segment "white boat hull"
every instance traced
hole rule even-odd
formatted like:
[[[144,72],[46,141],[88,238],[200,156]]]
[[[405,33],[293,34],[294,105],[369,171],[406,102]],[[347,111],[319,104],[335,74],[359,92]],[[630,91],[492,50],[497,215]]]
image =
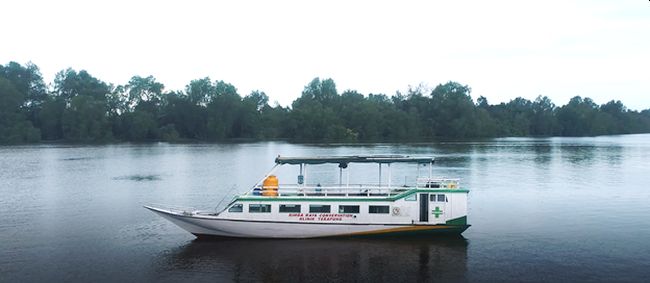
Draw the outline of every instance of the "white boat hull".
[[[389,235],[453,234],[460,234],[469,227],[469,225],[421,224],[382,224],[340,223],[314,223],[278,221],[225,219],[218,216],[196,214],[180,213],[169,210],[147,206],[144,207],[160,215],[164,218],[198,237],[214,236],[219,237],[254,238],[308,238],[331,237]]]

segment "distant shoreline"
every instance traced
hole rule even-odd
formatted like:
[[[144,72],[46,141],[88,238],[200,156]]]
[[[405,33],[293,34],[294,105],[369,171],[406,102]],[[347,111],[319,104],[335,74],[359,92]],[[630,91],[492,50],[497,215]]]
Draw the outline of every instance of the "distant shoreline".
[[[125,85],[115,85],[101,81],[83,70],[77,71],[70,68],[58,73],[53,83],[48,86],[43,80],[38,67],[31,63],[23,66],[13,61],[5,66],[0,65],[0,144],[22,144],[46,141],[87,144],[122,142],[217,142],[278,140],[301,143],[418,142],[506,137],[591,136],[643,133],[650,133],[650,109],[640,111],[630,110],[618,99],[598,106],[591,98],[576,96],[563,106],[556,106],[547,96],[539,96],[533,101],[518,96],[507,103],[489,104],[485,97],[472,98],[470,86],[452,81],[438,85],[432,89],[421,87],[411,88],[405,93],[398,92],[391,96],[384,94],[361,94],[354,90],[338,91],[334,80],[314,78],[289,107],[269,104],[269,98],[263,91],[254,91],[242,97],[234,85],[223,81],[204,78],[190,81],[184,90],[168,90],[152,76],[145,77],[135,76]]]
[[[491,141],[498,139],[533,139],[531,140],[558,138],[594,138],[641,135],[650,135],[650,133],[635,133],[633,134],[620,134],[589,136],[510,136],[482,138],[446,139],[442,138],[433,140],[389,141],[357,141],[353,142],[331,141],[299,141],[284,139],[233,139],[213,141],[197,140],[169,141],[158,140],[140,141],[116,141],[94,142],[74,142],[62,140],[52,141],[42,141],[31,143],[5,144],[0,144],[0,146],[50,145],[77,146],[128,145],[148,145],[160,143],[178,145],[207,144],[205,145],[216,144],[240,144],[253,143],[282,142],[290,144],[317,145],[361,145],[384,144],[399,144],[412,145],[423,144],[446,143],[461,143],[468,142]]]

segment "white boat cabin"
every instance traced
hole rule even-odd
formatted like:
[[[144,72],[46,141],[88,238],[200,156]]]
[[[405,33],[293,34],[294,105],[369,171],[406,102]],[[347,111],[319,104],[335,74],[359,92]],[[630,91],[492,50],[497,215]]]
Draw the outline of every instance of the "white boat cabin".
[[[365,224],[395,224],[428,225],[445,224],[466,226],[468,190],[461,189],[458,179],[432,177],[434,158],[427,158],[390,155],[388,156],[347,156],[325,157],[277,157],[275,167],[247,193],[234,199],[218,216],[229,219],[247,221],[266,221],[314,223]],[[357,184],[350,183],[350,168],[352,163],[373,163],[377,165],[377,181],[373,183]],[[313,166],[323,164],[338,164],[338,181],[333,184],[322,183],[316,176],[312,178],[308,169]],[[404,177],[404,183],[396,184],[391,165],[409,163],[415,166],[415,175],[410,178]],[[297,177],[293,183],[282,183],[274,174],[279,166],[292,165],[297,167]]]

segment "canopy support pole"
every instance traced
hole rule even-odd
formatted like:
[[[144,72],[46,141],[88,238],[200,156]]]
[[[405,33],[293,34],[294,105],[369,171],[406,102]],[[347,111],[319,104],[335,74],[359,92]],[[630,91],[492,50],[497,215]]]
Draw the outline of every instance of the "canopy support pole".
[[[305,164],[301,163],[300,166],[298,180],[298,185],[303,186],[304,188],[304,183],[303,166]]]
[[[378,186],[381,187],[382,175],[382,163],[379,163],[379,182]]]
[[[389,163],[387,164],[388,170],[388,186],[389,190],[391,186],[391,172],[392,172],[391,168],[391,164]]]
[[[350,178],[350,172],[349,167],[347,171],[346,169],[346,188],[349,188]]]

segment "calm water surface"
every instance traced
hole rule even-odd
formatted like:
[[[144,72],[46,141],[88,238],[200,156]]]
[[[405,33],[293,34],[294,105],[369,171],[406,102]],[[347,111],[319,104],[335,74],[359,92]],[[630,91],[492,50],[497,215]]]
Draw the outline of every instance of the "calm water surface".
[[[418,144],[324,145],[301,145],[281,143],[212,144],[166,144],[87,146],[48,145],[0,147],[0,282],[105,281],[396,281],[487,281],[647,281],[650,276],[650,166],[650,134],[587,138],[499,139],[485,141]],[[437,156],[436,176],[462,177],[462,186],[470,189],[468,222],[473,225],[461,238],[440,239],[258,240],[196,241],[194,237],[143,208],[144,204],[163,203],[214,209],[224,197],[229,200],[235,193],[245,191],[269,169],[278,154],[288,155],[397,154]],[[362,175],[377,174],[373,168],[358,168]],[[332,175],[317,172],[313,175],[327,179],[337,175],[334,169]],[[364,176],[350,176],[354,180],[361,180]],[[393,182],[405,182],[396,176]]]

